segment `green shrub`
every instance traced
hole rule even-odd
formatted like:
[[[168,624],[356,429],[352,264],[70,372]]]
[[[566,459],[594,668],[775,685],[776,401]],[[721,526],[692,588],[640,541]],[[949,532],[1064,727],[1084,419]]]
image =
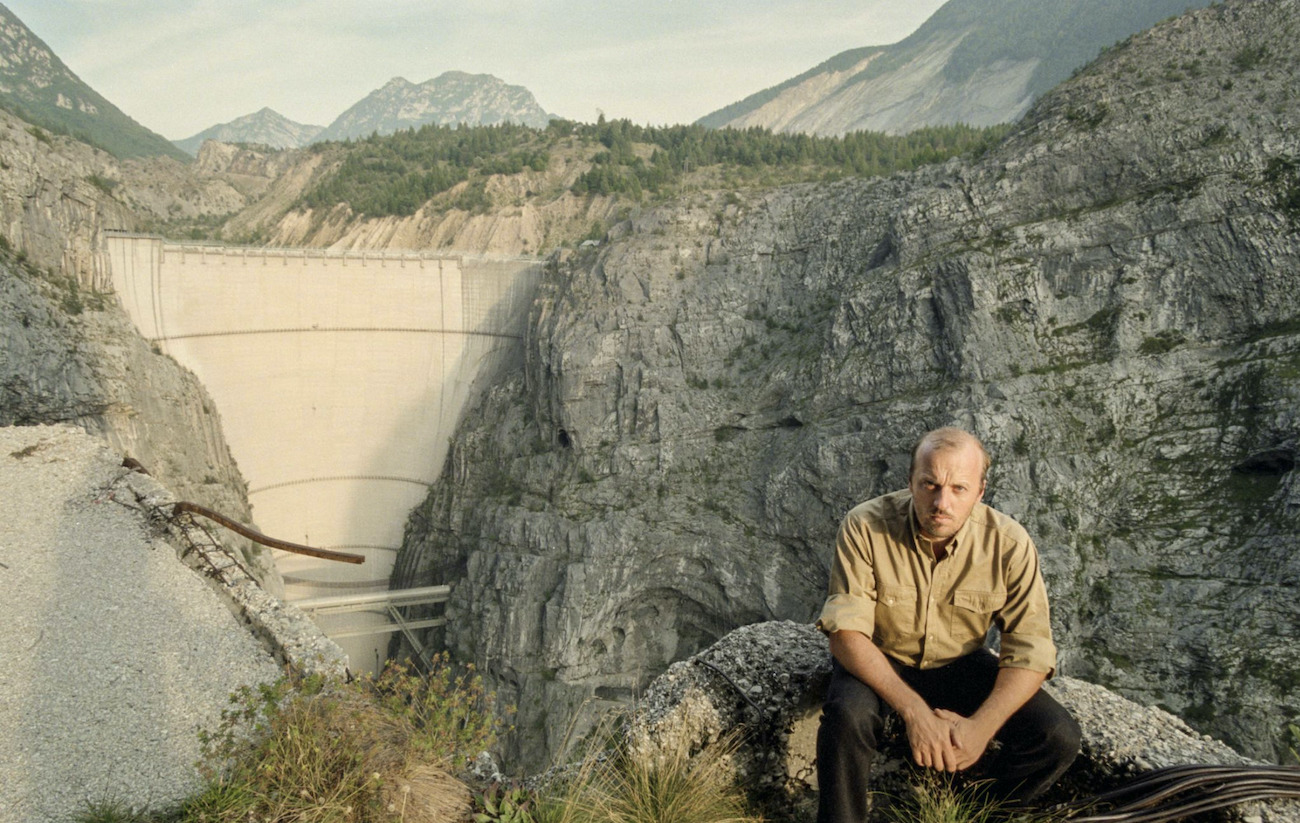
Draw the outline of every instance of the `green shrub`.
[[[117,181],[93,173],[87,177],[87,181],[102,191],[107,194],[111,194],[118,184]]]
[[[1274,190],[1279,208],[1292,222],[1300,222],[1300,159],[1290,156],[1273,157],[1266,167],[1263,177],[1265,184]]]
[[[1138,350],[1140,354],[1147,355],[1163,354],[1183,344],[1186,340],[1185,336],[1181,331],[1173,329],[1159,331],[1155,336],[1146,337],[1140,345]]]
[[[455,769],[494,743],[502,724],[494,713],[495,701],[472,668],[455,669],[443,655],[432,661],[430,674],[423,679],[398,666],[391,666],[377,678],[362,678],[346,685],[310,678],[240,689],[216,730],[201,735],[207,788],[183,806],[181,820],[233,823],[255,819],[261,821],[390,821],[394,785],[428,765]]]
[[[1235,53],[1232,59],[1232,66],[1239,71],[1248,71],[1257,68],[1268,56],[1268,49],[1262,45],[1244,46]]]

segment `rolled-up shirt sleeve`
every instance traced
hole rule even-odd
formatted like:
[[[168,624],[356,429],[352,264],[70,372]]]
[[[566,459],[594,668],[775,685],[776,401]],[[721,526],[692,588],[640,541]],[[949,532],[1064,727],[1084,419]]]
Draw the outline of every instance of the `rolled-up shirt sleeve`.
[[[871,553],[870,536],[865,524],[851,512],[842,522],[836,541],[836,550],[831,572],[827,598],[816,624],[819,629],[828,634],[843,630],[859,631],[870,639],[875,629],[876,585]]]
[[[1004,606],[995,617],[1001,636],[999,662],[1002,667],[1023,668],[1045,673],[1050,677],[1055,673],[1057,651],[1052,638],[1048,600],[1036,549],[1031,541],[1027,541],[1026,550],[1014,553],[1006,571],[1008,597]]]

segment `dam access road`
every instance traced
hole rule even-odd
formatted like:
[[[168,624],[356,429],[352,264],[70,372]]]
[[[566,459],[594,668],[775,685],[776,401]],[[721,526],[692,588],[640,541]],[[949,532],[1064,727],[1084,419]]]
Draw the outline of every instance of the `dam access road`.
[[[519,353],[522,328],[542,268],[540,259],[416,252],[249,248],[173,242],[159,237],[111,232],[105,235],[105,254],[117,297],[143,336],[196,374],[218,407],[226,439],[247,482],[256,526],[270,536],[315,547],[364,555],[362,566],[276,552],[288,602],[385,591],[408,514],[441,471],[449,440],[466,405]],[[383,608],[320,618],[323,630],[340,641],[355,670],[373,670],[381,664],[393,626]]]

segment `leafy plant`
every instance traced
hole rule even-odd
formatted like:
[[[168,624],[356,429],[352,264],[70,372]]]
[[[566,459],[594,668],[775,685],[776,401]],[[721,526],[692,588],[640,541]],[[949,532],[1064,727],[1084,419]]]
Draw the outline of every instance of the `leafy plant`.
[[[474,798],[476,811],[473,817],[474,823],[535,823],[529,809],[534,805],[534,797],[521,787],[504,785],[499,783],[495,783]]]

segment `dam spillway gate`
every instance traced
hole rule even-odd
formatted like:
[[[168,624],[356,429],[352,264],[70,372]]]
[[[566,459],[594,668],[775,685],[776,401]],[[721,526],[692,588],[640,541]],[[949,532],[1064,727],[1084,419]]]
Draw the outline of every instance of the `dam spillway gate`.
[[[155,236],[106,232],[104,253],[117,297],[143,337],[195,373],[218,407],[227,442],[247,482],[256,524],[267,534],[325,549],[365,555],[365,564],[353,566],[275,552],[288,602],[324,603],[323,598],[357,598],[362,605],[386,590],[407,517],[441,472],[449,440],[468,402],[520,352],[523,326],[543,266],[538,258],[386,251],[347,252],[321,249],[273,249],[174,242]],[[393,624],[390,609],[377,601],[373,608],[317,610],[326,633],[336,636],[357,670],[379,666]]]

